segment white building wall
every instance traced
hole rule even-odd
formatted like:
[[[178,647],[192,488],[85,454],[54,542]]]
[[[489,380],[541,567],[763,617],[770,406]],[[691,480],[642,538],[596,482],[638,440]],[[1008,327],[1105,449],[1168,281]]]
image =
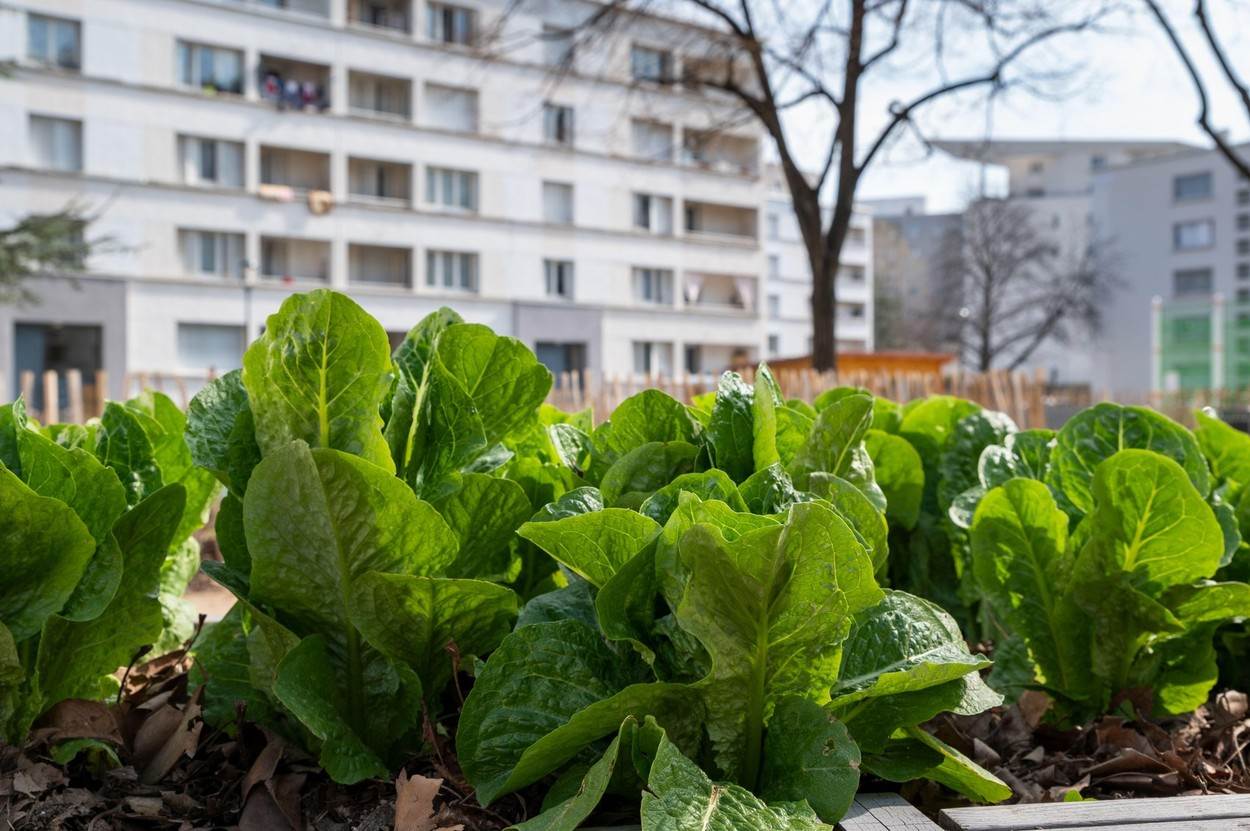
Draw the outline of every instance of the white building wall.
[[[331,286],[348,290],[392,331],[403,331],[444,303],[503,332],[534,330],[516,323],[534,305],[595,309],[600,332],[547,332],[553,342],[593,341],[601,372],[633,371],[632,343],[641,340],[671,342],[678,369],[686,346],[703,347],[702,370],[719,370],[735,354],[757,359],[765,349],[765,261],[759,225],[767,195],[757,167],[763,136],[755,126],[734,127],[734,135],[754,146],[754,172],[683,164],[683,132],[715,128],[738,114],[728,101],[676,88],[641,87],[628,79],[630,41],[687,49],[703,35],[681,24],[641,18],[635,33],[577,58],[576,71],[556,84],[542,60],[544,44],[531,37],[545,25],[567,24],[591,8],[573,0],[552,0],[541,15],[520,13],[509,19],[497,42],[521,45],[495,56],[425,41],[425,0],[417,0],[413,32],[397,33],[345,24],[345,0],[331,0],[326,19],[230,0],[18,0],[0,9],[0,56],[17,60],[17,71],[0,81],[0,223],[77,202],[96,218],[90,233],[111,241],[88,265],[93,277],[124,282],[127,313],[122,362],[106,347],[105,364],[112,374],[176,371],[178,323],[249,324],[251,337],[288,292],[312,287],[258,280],[262,236],[328,242]],[[298,191],[288,203],[259,197],[261,145],[329,154],[331,210],[317,215]],[[261,55],[324,65],[332,104],[327,112],[282,111],[259,95]],[[243,50],[244,95],[208,94],[178,86],[175,56],[178,39]],[[184,185],[176,137],[181,134],[243,142],[245,165],[242,189]],[[242,233],[247,263],[244,281],[210,280],[183,272],[180,229]],[[78,73],[37,67],[24,55],[27,13],[56,15],[81,21],[82,67]],[[31,114],[74,119],[83,124],[81,173],[37,170],[28,128]],[[350,70],[402,78],[412,83],[413,119],[349,114],[346,79]],[[347,189],[349,156],[410,164],[411,204],[353,203]],[[352,285],[347,271],[351,243],[408,248],[415,283],[406,287]],[[470,135],[431,128],[423,101],[428,82],[477,90],[479,132]],[[426,202],[426,171],[433,166],[476,171],[479,207],[470,215]],[[471,251],[478,255],[478,291],[471,294],[426,286],[426,251]],[[738,308],[686,302],[681,288],[688,273],[754,281]],[[638,160],[630,151],[634,118],[666,121],[674,127],[673,161]],[[673,198],[674,234],[660,237],[633,227],[632,195],[639,191]],[[631,273],[634,267],[671,269],[676,283],[672,308],[654,309],[635,300]],[[712,206],[708,215],[752,216],[740,235],[684,232],[687,201]],[[544,99],[575,109],[575,149],[544,144],[542,110]],[[572,226],[543,222],[542,182],[570,183],[575,196]],[[543,259],[573,260],[576,288],[572,300],[546,296]],[[473,0],[481,31],[492,31],[506,0]],[[33,318],[18,309],[0,317],[0,338],[10,350],[13,322]]]

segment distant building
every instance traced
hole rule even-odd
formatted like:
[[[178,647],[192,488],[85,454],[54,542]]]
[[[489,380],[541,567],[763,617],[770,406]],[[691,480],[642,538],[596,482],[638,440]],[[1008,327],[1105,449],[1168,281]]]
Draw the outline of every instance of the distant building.
[[[1218,151],[1191,149],[1156,158],[1146,159],[1106,171],[1097,177],[1092,201],[1095,218],[1117,239],[1125,280],[1095,351],[1095,385],[1115,395],[1188,389],[1250,388],[1250,186]],[[1241,145],[1239,152],[1250,152],[1250,145]]]
[[[926,214],[926,197],[922,195],[909,195],[896,197],[886,197],[858,200],[857,207],[867,213],[875,217],[917,216]]]
[[[1006,168],[1008,175],[1008,200],[1021,200],[1030,208],[1041,230],[1052,238],[1062,259],[1074,260],[1086,248],[1094,233],[1110,239],[1118,251],[1126,247],[1107,215],[1094,209],[1093,194],[1096,179],[1106,171],[1191,149],[1187,144],[1165,141],[1100,140],[935,140],[932,145],[958,158]],[[1043,343],[1022,368],[1043,371],[1053,384],[1099,384],[1094,368],[1094,349],[1087,343],[1060,344],[1053,342]],[[1108,318],[1121,318],[1118,307]]]
[[[881,215],[880,208],[875,208],[873,222],[873,263],[876,304],[875,312],[876,342],[879,349],[924,350],[934,352],[958,352],[958,333],[950,327],[950,316],[940,311],[958,295],[949,291],[949,270],[945,268],[950,252],[960,246],[963,218],[961,214],[916,214]]]
[[[767,165],[765,172],[768,194],[764,241],[766,264],[766,355],[770,358],[792,358],[811,354],[813,330],[811,308],[812,288],[811,269],[782,173],[778,165]],[[838,351],[863,352],[874,350],[874,303],[873,296],[872,219],[865,213],[858,210],[853,214],[836,281],[837,299],[835,331]]]
[[[109,370],[115,397],[124,374],[178,373],[190,382],[239,365],[244,348],[289,293],[326,285],[352,294],[395,338],[441,304],[522,340],[553,370],[656,374],[718,371],[732,363],[807,350],[809,276],[793,247],[789,204],[761,174],[762,132],[731,98],[680,80],[708,70],[696,47],[714,34],[684,23],[641,14],[596,50],[577,50],[567,32],[594,9],[579,0],[552,0],[536,12],[505,0],[165,0],[20,0],[0,6],[0,60],[14,65],[0,80],[0,224],[77,202],[99,217],[90,231],[116,243],[90,260],[77,288],[56,280],[36,280],[41,306],[0,309],[0,398],[14,395],[19,373],[72,368]],[[839,336],[848,348],[871,348],[870,229],[859,219],[850,244]]]

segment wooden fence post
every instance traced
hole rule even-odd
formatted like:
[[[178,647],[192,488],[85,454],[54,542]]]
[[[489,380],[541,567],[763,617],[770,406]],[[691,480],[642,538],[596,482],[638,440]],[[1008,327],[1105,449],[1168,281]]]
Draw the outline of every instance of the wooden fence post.
[[[108,397],[109,373],[104,368],[96,371],[94,398],[92,403],[91,414],[92,417],[101,417],[105,403]]]
[[[81,371],[75,368],[67,370],[66,374],[67,392],[67,420],[72,423],[81,424],[85,421],[84,411],[82,376]]]
[[[43,423],[47,425],[59,422],[59,382],[58,373],[54,370],[46,370],[43,374],[43,388],[44,404]]]
[[[35,389],[35,377],[33,371],[25,370],[20,373],[19,379],[20,389],[20,393],[28,408],[33,405]]]

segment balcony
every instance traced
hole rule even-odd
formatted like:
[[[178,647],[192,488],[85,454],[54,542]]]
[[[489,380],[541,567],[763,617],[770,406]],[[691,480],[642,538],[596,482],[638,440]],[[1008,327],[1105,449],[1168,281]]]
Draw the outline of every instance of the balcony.
[[[329,241],[323,241],[281,237],[261,236],[261,279],[288,282],[310,282],[329,283],[331,248]]]
[[[293,191],[329,190],[331,185],[330,154],[269,146],[260,146],[260,183],[273,189],[288,188]]]
[[[349,267],[348,280],[350,284],[407,288],[412,286],[412,252],[409,248],[372,245],[350,244],[348,253]]]
[[[411,120],[412,87],[410,80],[354,71],[349,71],[349,109],[352,114],[368,117],[407,121]]]
[[[355,202],[383,204],[399,207],[410,205],[412,197],[412,166],[407,164],[353,157],[348,158],[348,176],[349,200]]]
[[[741,241],[756,241],[758,237],[758,214],[756,209],[751,208],[687,200],[684,205],[685,215],[684,229],[687,234],[721,238],[728,238]]]
[[[740,312],[755,313],[758,294],[758,280],[755,276],[719,274],[696,272],[686,272],[683,277],[683,298],[687,309],[695,310]]]
[[[717,131],[707,131],[688,129],[683,133],[682,160],[684,164],[701,169],[734,175],[757,176],[759,172],[759,146],[756,139],[725,134]]]
[[[265,7],[323,18],[328,18],[330,14],[330,6],[331,0],[233,0],[238,3]]]
[[[261,99],[284,110],[305,111],[324,111],[330,107],[330,66],[262,54],[259,61],[259,94]]]
[[[350,25],[403,33],[412,33],[412,3],[408,0],[348,0],[347,19]]]

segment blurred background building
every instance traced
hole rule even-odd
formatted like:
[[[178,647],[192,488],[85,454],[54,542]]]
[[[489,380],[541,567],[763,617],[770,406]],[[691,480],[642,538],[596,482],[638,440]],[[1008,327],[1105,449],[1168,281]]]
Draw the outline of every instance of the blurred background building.
[[[106,239],[77,281],[37,279],[38,305],[0,307],[0,360],[12,397],[20,372],[53,369],[106,369],[116,385],[126,373],[176,373],[195,380],[239,365],[243,350],[288,293],[325,285],[349,292],[398,339],[420,318],[443,304],[526,342],[552,370],[671,375],[719,371],[733,364],[804,353],[810,345],[810,277],[785,193],[765,168],[761,131],[730,99],[680,82],[708,68],[681,51],[704,33],[673,20],[640,16],[611,43],[582,52],[569,32],[584,4],[552,1],[540,15],[500,0],[449,3],[421,0],[20,0],[0,6],[0,59],[13,65],[0,79],[0,212],[5,220],[79,204],[93,219],[89,233]],[[873,348],[872,227],[862,216],[851,231],[837,326],[842,349]]]

